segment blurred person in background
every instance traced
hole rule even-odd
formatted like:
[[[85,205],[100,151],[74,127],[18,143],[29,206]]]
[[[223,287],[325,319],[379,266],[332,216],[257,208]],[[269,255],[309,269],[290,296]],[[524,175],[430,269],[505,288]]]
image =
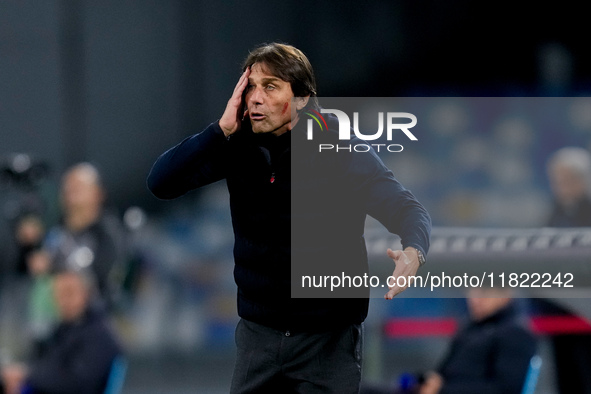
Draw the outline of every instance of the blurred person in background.
[[[6,155],[0,155],[0,234],[2,241],[0,245],[0,280],[5,273],[11,282],[27,276],[26,255],[40,245],[43,239],[45,229],[43,221],[48,213],[46,199],[43,192],[49,178],[50,166],[45,162],[25,153],[17,153]]]
[[[29,350],[30,341],[27,311],[32,282],[28,269],[28,257],[41,246],[45,233],[45,222],[47,212],[47,202],[43,192],[48,177],[49,169],[48,164],[24,153],[0,156],[0,321],[0,352],[6,357],[25,357]]]
[[[591,154],[585,149],[577,147],[566,147],[558,150],[548,159],[547,173],[553,196],[553,206],[546,225],[553,227],[591,227]],[[554,353],[554,361],[558,386],[560,394],[591,394],[591,335],[585,334],[566,333],[553,335],[551,339]],[[573,315],[571,311],[553,301],[542,299],[538,299],[534,301],[534,308],[539,308],[542,313],[556,315]]]
[[[30,253],[27,261],[28,265],[28,269],[31,281],[31,285],[28,303],[28,310],[27,333],[31,340],[32,354],[37,355],[42,353],[48,339],[58,320],[57,310],[53,293],[53,276],[50,271],[51,260],[47,252],[40,249]]]
[[[386,251],[395,262],[394,277],[415,275],[427,252],[431,225],[430,217],[422,205],[394,177],[374,152],[348,155],[339,153],[345,164],[331,156],[312,153],[299,162],[296,172],[292,172],[292,143],[298,143],[306,135],[298,114],[306,108],[318,109],[314,74],[307,57],[298,49],[289,45],[273,43],[253,49],[244,63],[242,74],[221,118],[199,133],[186,139],[160,156],[148,176],[148,187],[157,198],[170,199],[178,197],[194,189],[223,179],[227,181],[235,240],[234,255],[234,277],[238,287],[238,313],[241,318],[236,329],[237,358],[231,388],[231,393],[272,392],[316,392],[357,393],[361,376],[362,341],[362,323],[367,316],[369,288],[365,298],[291,298],[291,258],[297,254],[304,262],[319,261],[344,267],[353,266],[352,270],[367,269],[367,254],[363,237],[365,215],[370,214],[379,220],[392,232],[400,235],[404,250]],[[339,128],[336,116],[325,115],[329,129],[322,135],[334,143]],[[305,234],[296,246],[292,242],[292,228],[304,229]],[[292,197],[291,192],[307,190],[303,198],[313,200],[307,205]],[[394,285],[384,297],[390,299],[405,289]],[[292,211],[291,201],[299,205],[299,210]]]
[[[39,215],[30,214],[21,218],[17,223],[15,233],[18,250],[17,272],[21,274],[26,274],[29,272],[28,267],[28,259],[30,254],[41,247],[45,233],[45,227]]]
[[[470,289],[467,301],[470,318],[470,323],[456,334],[448,352],[437,370],[424,374],[424,381],[417,392],[421,394],[494,394],[519,394],[523,387],[530,360],[536,352],[536,339],[526,327],[515,301],[511,296],[511,289]]]
[[[0,273],[0,348],[12,355],[23,356],[29,352],[32,338],[33,344],[33,350],[41,342],[53,320],[54,312],[52,308],[45,308],[41,306],[47,299],[46,294],[50,284],[49,264],[40,263],[40,259],[33,258],[35,269],[31,270],[30,260],[39,250],[45,235],[45,228],[38,214],[27,214],[17,220],[15,226],[16,270],[3,277]],[[37,275],[37,268],[46,271]]]
[[[87,394],[98,394],[104,391],[112,363],[117,355],[121,354],[121,349],[117,339],[107,324],[103,310],[96,303],[93,278],[80,271],[64,271],[56,274],[53,283],[53,292],[59,316],[60,322],[43,352],[28,364],[11,364],[2,367],[1,380],[3,391],[7,394],[34,393]]]
[[[15,286],[5,291],[4,304],[12,304],[12,308],[3,308],[2,336],[3,348],[13,357],[23,357],[41,352],[56,322],[55,306],[49,296],[53,272],[66,269],[84,271],[95,277],[101,300],[110,310],[116,299],[121,283],[118,279],[122,272],[125,256],[125,233],[117,218],[105,211],[104,204],[106,195],[97,168],[89,163],[79,163],[67,169],[61,180],[60,200],[62,209],[62,220],[46,234],[42,223],[37,216],[29,215],[23,217],[16,228],[16,238],[20,246],[22,260],[25,265],[27,276],[22,277],[24,284],[21,292],[15,292]]]
[[[591,226],[591,155],[586,149],[574,147],[567,147],[559,150],[552,155],[548,162],[547,172],[554,199],[552,210],[546,225],[553,227],[572,227]]]
[[[89,163],[79,163],[68,169],[62,177],[60,199],[62,207],[62,219],[60,225],[50,229],[44,244],[44,248],[49,254],[51,261],[51,269],[59,270],[64,269],[84,270],[92,273],[96,279],[99,293],[108,306],[112,306],[120,290],[126,256],[125,243],[125,233],[118,218],[104,209],[106,194],[99,172],[96,167]]]

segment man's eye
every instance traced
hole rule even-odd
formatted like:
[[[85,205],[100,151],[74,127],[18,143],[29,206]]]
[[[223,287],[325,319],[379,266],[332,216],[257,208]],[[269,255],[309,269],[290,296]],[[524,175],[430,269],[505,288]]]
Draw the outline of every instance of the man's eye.
[[[275,86],[273,85],[267,85],[266,88],[268,90],[274,90],[275,88]]]

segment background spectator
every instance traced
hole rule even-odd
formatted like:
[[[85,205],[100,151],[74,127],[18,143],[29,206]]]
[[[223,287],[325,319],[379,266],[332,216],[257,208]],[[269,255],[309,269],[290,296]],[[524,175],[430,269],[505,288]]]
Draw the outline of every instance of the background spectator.
[[[79,272],[67,271],[56,275],[54,281],[54,294],[60,318],[60,323],[43,352],[28,365],[14,364],[2,368],[2,382],[6,394],[17,394],[24,390],[28,393],[59,393],[64,394],[91,393],[100,393],[104,390],[113,359],[122,352],[118,342],[106,323],[104,315],[100,309],[93,304],[93,289],[92,278]]]
[[[89,271],[95,276],[100,294],[108,305],[112,304],[120,288],[123,272],[123,265],[125,261],[125,235],[117,218],[104,210],[103,206],[106,196],[97,168],[88,163],[80,163],[67,170],[62,179],[60,197],[63,213],[61,224],[49,230],[45,246],[51,257],[53,269],[69,269]]]
[[[426,379],[419,389],[420,394],[454,393],[452,394],[520,393],[523,386],[531,357],[535,354],[536,346],[534,337],[522,324],[517,306],[510,296],[510,289],[471,289],[467,301],[470,314],[470,322],[454,338],[447,355],[437,370],[426,374]]]
[[[55,302],[53,295],[53,278],[49,271],[51,262],[47,252],[41,250],[31,253],[28,259],[28,266],[31,279],[31,287],[28,304],[28,328],[32,342],[32,350],[34,354],[39,354],[42,350],[53,329],[58,317]]]
[[[565,147],[552,154],[548,162],[548,176],[554,200],[553,206],[547,225],[553,227],[584,227],[591,226],[591,154],[585,149],[577,147]],[[587,334],[580,334],[570,333],[553,335],[551,339],[554,355],[554,361],[559,392],[564,394],[591,393],[591,377],[588,372],[591,368],[591,336]],[[538,308],[544,313],[559,315],[574,315],[571,311],[555,302],[543,299],[537,299],[533,305]]]
[[[552,155],[548,164],[548,175],[554,199],[553,207],[547,225],[554,227],[572,227],[591,226],[591,156],[586,149],[574,147],[566,147],[559,150]]]

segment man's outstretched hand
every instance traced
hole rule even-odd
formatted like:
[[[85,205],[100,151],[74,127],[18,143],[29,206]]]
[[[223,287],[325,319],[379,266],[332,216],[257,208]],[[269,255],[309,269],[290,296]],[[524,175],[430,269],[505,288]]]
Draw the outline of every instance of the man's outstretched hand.
[[[235,87],[232,95],[228,102],[224,113],[219,121],[219,125],[226,137],[230,136],[241,128],[242,119],[246,118],[249,112],[244,110],[243,92],[248,85],[248,78],[251,72],[250,67],[247,67]]]
[[[408,277],[415,276],[420,265],[418,257],[418,253],[416,249],[408,246],[404,251],[388,249],[387,252],[388,256],[394,260],[395,266],[392,276],[395,279],[401,277],[405,277],[405,280],[392,280],[391,277],[388,285],[390,290],[385,294],[384,299],[391,299],[406,289],[412,282]],[[403,287],[398,286],[398,282],[406,285]]]

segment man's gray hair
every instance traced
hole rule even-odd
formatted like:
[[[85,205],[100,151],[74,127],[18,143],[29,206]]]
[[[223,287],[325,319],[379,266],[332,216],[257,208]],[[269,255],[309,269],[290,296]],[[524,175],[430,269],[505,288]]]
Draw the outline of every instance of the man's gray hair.
[[[586,149],[578,147],[566,147],[558,150],[551,156],[548,162],[548,169],[550,170],[558,166],[562,166],[567,168],[577,175],[582,178],[587,186],[591,186],[591,153]]]

